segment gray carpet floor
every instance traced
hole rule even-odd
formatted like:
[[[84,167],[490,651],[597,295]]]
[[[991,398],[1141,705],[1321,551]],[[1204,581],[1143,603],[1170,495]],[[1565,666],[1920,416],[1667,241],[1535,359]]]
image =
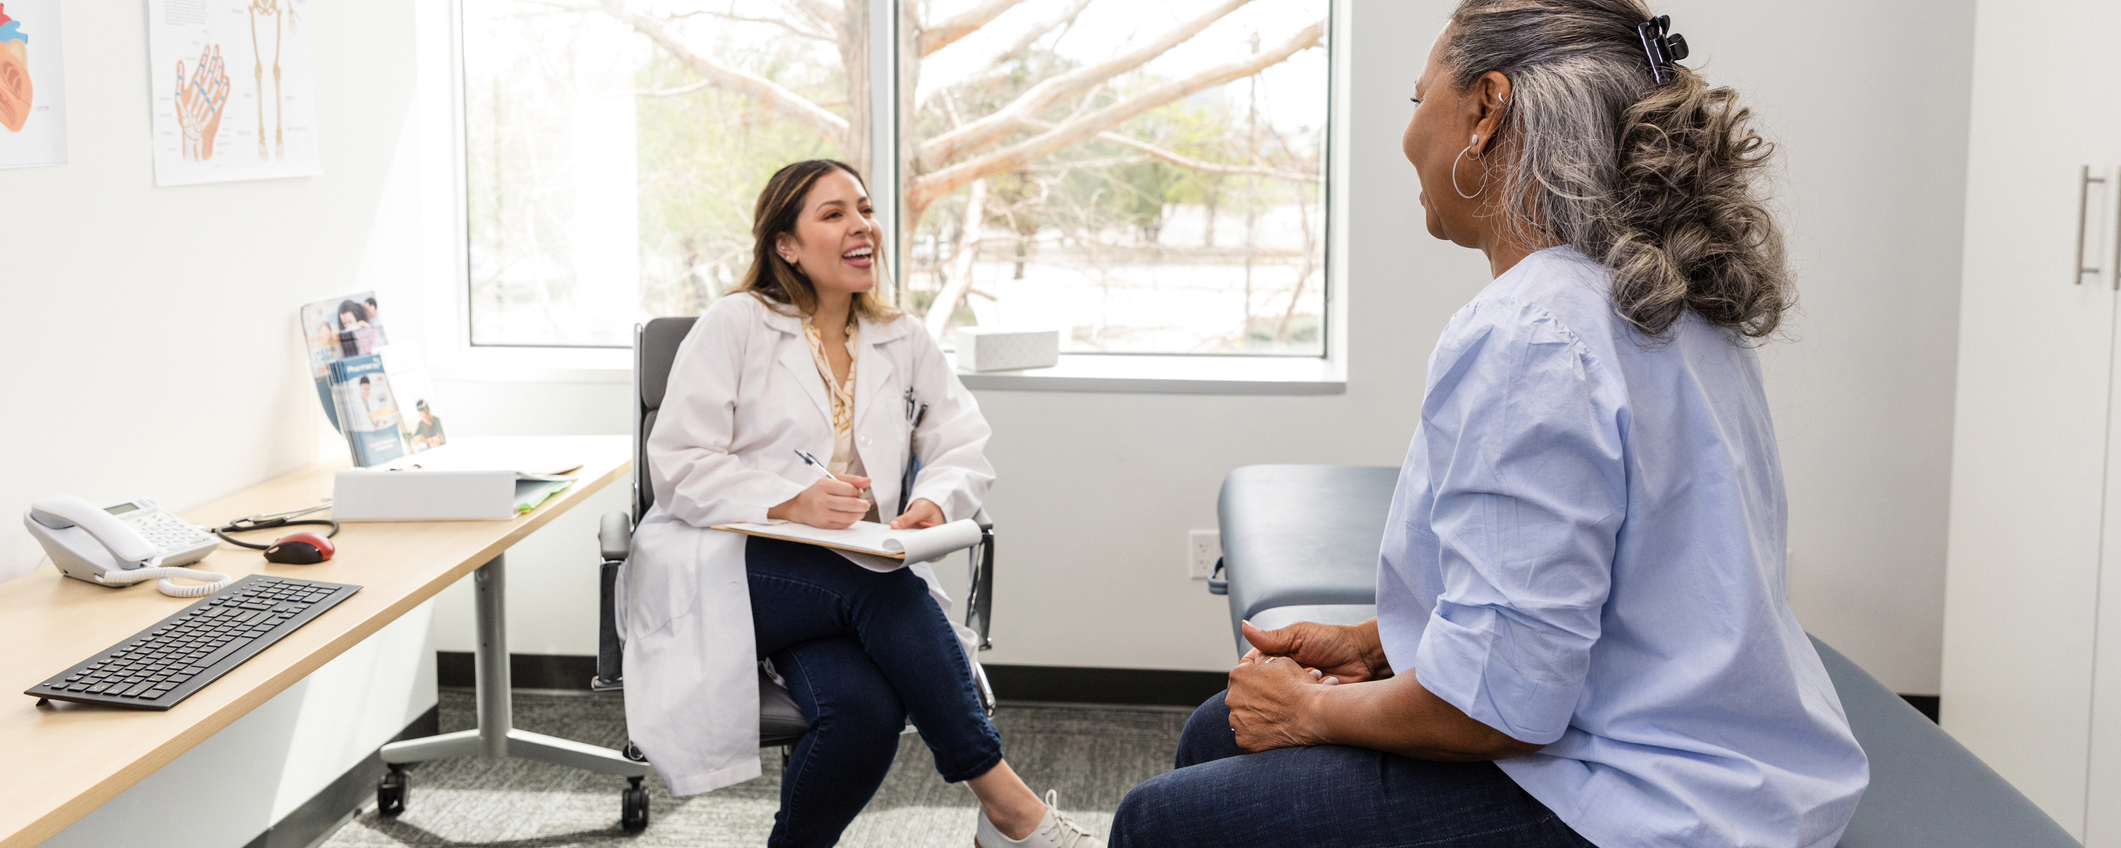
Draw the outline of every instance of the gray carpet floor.
[[[762,778],[707,794],[676,799],[651,775],[651,823],[643,834],[625,834],[618,826],[622,778],[599,776],[533,762],[466,759],[423,764],[412,772],[406,813],[394,819],[382,818],[371,804],[322,844],[328,848],[373,848],[377,846],[477,846],[495,848],[625,845],[637,848],[763,846],[777,808],[781,766],[779,752],[768,749]],[[1003,705],[994,716],[1010,763],[1036,792],[1058,789],[1061,809],[1102,836],[1127,788],[1169,769],[1186,713],[1178,710]],[[977,805],[968,788],[943,783],[923,742],[908,734],[880,791],[844,835],[841,845],[865,848],[963,848],[972,842]],[[617,695],[516,693],[513,720],[518,728],[610,747],[624,744],[623,708]],[[444,732],[473,727],[473,707],[469,692],[444,690],[439,714]]]

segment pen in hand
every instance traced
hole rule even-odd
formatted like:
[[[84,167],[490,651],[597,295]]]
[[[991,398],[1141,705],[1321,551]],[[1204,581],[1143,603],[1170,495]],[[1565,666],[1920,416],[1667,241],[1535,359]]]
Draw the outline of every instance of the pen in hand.
[[[802,459],[804,463],[818,472],[823,480],[839,480],[845,482],[846,478],[841,477],[830,472],[828,467],[813,455],[800,449],[795,449],[795,453]],[[856,487],[858,492],[868,487],[866,481]]]
[[[861,476],[832,474],[827,467],[814,456],[800,449],[794,450],[804,464],[816,470],[820,479],[785,502],[767,510],[767,519],[794,522],[827,529],[844,529],[858,522],[874,505],[861,497],[862,491],[869,488],[871,481]],[[840,484],[836,486],[822,485],[828,482]]]
[[[813,468],[826,480],[837,480],[837,476],[832,474],[826,466],[809,453],[800,449],[793,450],[805,464]]]

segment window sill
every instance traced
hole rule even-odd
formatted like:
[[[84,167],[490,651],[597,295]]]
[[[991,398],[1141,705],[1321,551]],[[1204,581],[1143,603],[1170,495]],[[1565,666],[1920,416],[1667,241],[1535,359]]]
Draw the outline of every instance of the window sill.
[[[1345,370],[1324,357],[1078,354],[1063,354],[1055,367],[1014,371],[958,372],[965,386],[976,391],[1047,391],[1116,393],[1258,395],[1332,395],[1346,392]]]

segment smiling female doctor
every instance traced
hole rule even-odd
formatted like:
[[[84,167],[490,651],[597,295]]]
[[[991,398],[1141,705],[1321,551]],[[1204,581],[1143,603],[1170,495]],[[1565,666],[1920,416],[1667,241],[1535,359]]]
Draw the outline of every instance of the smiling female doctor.
[[[977,845],[1093,848],[1102,844],[1037,797],[1009,767],[976,693],[966,648],[946,616],[949,602],[926,563],[877,572],[828,549],[707,529],[724,523],[784,520],[833,529],[896,512],[910,436],[923,462],[904,513],[891,517],[893,528],[927,527],[974,514],[995,474],[981,453],[991,430],[920,322],[874,299],[880,248],[870,202],[860,178],[843,162],[812,160],[785,166],[770,179],[755,207],[753,263],[740,289],[714,302],[680,345],[646,449],[655,501],[637,531],[627,579],[625,664],[629,731],[675,795],[696,794],[760,776],[757,661],[770,658],[811,725],[789,759],[770,846],[830,846],[873,795],[891,764],[909,714],[947,782],[967,781],[983,807],[975,824]],[[806,465],[797,451],[830,458],[831,480]],[[907,392],[930,410],[918,425],[905,413]]]

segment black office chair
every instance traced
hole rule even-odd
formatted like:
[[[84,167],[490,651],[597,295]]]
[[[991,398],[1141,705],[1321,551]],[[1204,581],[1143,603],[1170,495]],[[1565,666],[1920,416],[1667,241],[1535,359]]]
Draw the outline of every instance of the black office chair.
[[[678,347],[695,324],[696,318],[655,318],[635,330],[633,460],[632,509],[605,514],[599,532],[602,558],[597,672],[591,683],[594,691],[615,691],[623,689],[622,641],[616,626],[615,614],[617,575],[630,553],[631,532],[653,504],[654,495],[649,480],[645,441],[654,426]],[[968,551],[969,582],[965,624],[977,634],[979,651],[990,649],[989,628],[994,555],[994,527],[983,510],[974,517],[982,531],[982,540]],[[760,688],[761,747],[781,747],[785,759],[789,749],[809,728],[791,694],[762,671]],[[995,701],[983,669],[975,659],[972,665],[982,703],[991,716]],[[624,752],[630,759],[646,761],[637,747],[629,743]],[[645,808],[636,828],[629,814],[626,828],[634,831],[646,826]]]

